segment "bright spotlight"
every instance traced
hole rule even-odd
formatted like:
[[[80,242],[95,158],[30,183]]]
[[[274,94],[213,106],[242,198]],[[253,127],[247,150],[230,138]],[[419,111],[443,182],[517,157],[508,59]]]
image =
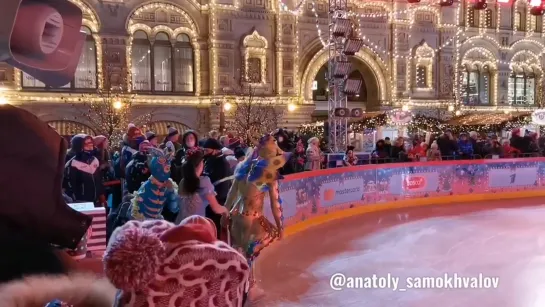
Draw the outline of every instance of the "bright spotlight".
[[[0,105],[7,105],[8,103],[8,99],[4,96],[0,96]]]
[[[117,110],[121,109],[123,107],[123,103],[121,101],[117,100],[113,102],[113,108]]]
[[[290,112],[294,112],[296,109],[297,108],[296,105],[290,103],[289,105],[288,103],[288,111]]]
[[[402,111],[405,112],[409,111],[409,106],[407,105],[403,105],[402,107]]]
[[[231,110],[232,108],[232,104],[230,103],[225,103],[223,106],[224,110],[227,111]]]
[[[453,105],[449,105],[448,107],[448,111],[450,112],[454,111],[454,106]]]

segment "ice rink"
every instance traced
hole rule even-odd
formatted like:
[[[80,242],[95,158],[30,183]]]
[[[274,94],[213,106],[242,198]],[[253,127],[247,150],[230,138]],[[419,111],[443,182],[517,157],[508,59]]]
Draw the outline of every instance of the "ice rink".
[[[480,203],[447,205],[380,212],[352,217],[324,224],[289,237],[273,245],[258,258],[256,265],[256,277],[265,294],[250,306],[307,307],[469,307],[545,307],[545,204],[545,199],[525,199]],[[442,277],[455,274],[461,277],[486,277],[498,278],[498,287],[485,289],[423,289],[407,288],[407,277],[415,288],[420,277]],[[406,288],[406,291],[387,289],[346,289],[338,291],[332,290],[330,283],[331,276],[340,272],[348,277],[386,277],[399,278],[398,288]]]

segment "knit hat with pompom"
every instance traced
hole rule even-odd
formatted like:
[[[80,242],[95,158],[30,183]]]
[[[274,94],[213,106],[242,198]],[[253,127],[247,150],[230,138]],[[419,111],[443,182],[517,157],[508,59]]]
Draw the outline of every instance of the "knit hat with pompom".
[[[163,220],[131,221],[116,230],[113,235],[104,257],[105,274],[113,285],[122,291],[118,302],[120,306],[174,307],[179,306],[230,306],[241,307],[243,294],[249,277],[249,267],[244,256],[225,243],[217,240],[215,227],[212,221],[200,216],[189,216],[177,226]]]

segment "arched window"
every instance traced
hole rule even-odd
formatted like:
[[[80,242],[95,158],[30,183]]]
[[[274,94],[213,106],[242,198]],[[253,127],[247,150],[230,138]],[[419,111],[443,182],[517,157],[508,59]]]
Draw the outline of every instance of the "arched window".
[[[526,31],[525,22],[525,20],[522,12],[520,10],[516,12],[514,16],[514,28],[518,31]]]
[[[74,75],[74,79],[69,83],[59,88],[62,89],[79,89],[81,90],[96,89],[98,77],[97,72],[97,55],[96,44],[91,31],[88,27],[84,26],[80,30],[86,34],[86,38],[77,68]],[[49,89],[45,84],[37,80],[33,77],[23,72],[22,75],[22,88],[42,88]]]
[[[541,33],[542,31],[542,24],[543,16],[541,15],[537,16],[535,15],[531,15],[532,21],[532,25],[534,33],[535,32]]]
[[[180,92],[194,92],[194,77],[193,67],[194,63],[193,56],[193,50],[191,45],[189,36],[185,34],[180,34],[176,39],[175,49],[174,53],[175,73],[175,91]]]
[[[153,51],[152,55],[154,60],[153,74],[154,78],[154,90],[158,92],[168,92],[172,91],[172,45],[170,42],[169,36],[164,32],[160,32],[156,35],[153,47]]]
[[[468,25],[471,27],[478,27],[479,25],[479,10],[475,10],[473,7],[469,7],[468,10]]]
[[[415,81],[416,88],[427,88],[428,86],[428,76],[427,67],[423,65],[418,65],[416,68],[416,83]]]
[[[153,39],[153,47],[151,47],[150,39],[141,31],[136,31],[133,36],[132,66],[133,82],[133,89],[136,91],[148,91],[160,93],[172,92],[187,93],[194,93],[195,89],[194,84],[194,60],[193,49],[188,35],[184,34],[178,35],[174,44],[167,33],[161,32],[157,33]]]
[[[488,28],[492,28],[494,27],[493,16],[493,11],[490,9],[486,9],[485,12],[485,18],[484,16],[485,22],[485,27]]]
[[[144,31],[136,31],[133,36],[131,55],[131,60],[132,88],[137,91],[151,91],[151,47],[149,39],[147,35]]]
[[[485,66],[480,69],[475,66],[471,67],[466,67],[465,71],[462,74],[461,90],[463,103],[466,105],[483,105],[490,104],[490,93],[491,75],[489,67]]]
[[[535,102],[536,75],[533,69],[525,69],[517,67],[513,67],[509,80],[509,87],[508,91],[509,99],[509,103],[513,105],[533,105]]]

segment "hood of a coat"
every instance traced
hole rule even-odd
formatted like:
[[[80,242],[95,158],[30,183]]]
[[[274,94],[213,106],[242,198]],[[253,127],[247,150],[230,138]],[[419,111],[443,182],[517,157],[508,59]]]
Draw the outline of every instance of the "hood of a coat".
[[[0,306],[5,307],[21,307],[46,306],[50,301],[59,300],[70,305],[79,306],[95,307],[104,306],[112,306],[115,300],[116,290],[107,280],[88,275],[76,275],[68,276],[63,275],[59,276],[33,276],[0,285]]]

